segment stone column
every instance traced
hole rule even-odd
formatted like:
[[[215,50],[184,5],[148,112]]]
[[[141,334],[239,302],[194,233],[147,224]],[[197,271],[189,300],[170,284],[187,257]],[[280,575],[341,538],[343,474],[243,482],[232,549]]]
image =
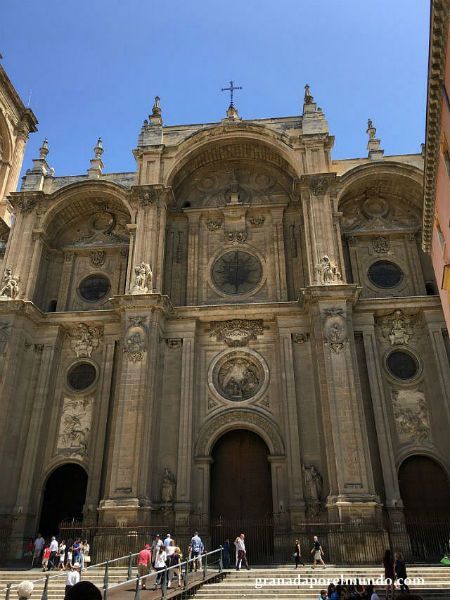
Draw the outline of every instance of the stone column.
[[[32,252],[30,268],[26,285],[24,296],[27,299],[33,299],[35,294],[35,288],[42,256],[44,235],[44,231],[34,229],[32,235],[32,240],[34,243],[33,251]]]
[[[423,314],[431,343],[431,350],[435,364],[443,400],[445,401],[445,407],[448,419],[447,423],[450,424],[450,378],[448,358],[443,338],[442,331],[445,326],[440,308],[439,310],[424,310]]]
[[[393,443],[390,431],[390,422],[383,385],[383,381],[374,324],[373,314],[365,314],[366,324],[357,328],[363,333],[363,340],[366,357],[369,381],[372,400],[375,424],[386,498],[386,508],[395,512],[403,506],[400,494],[397,473]]]
[[[301,452],[298,425],[297,403],[296,396],[291,333],[280,330],[280,364],[283,375],[281,382],[283,397],[284,424],[286,441],[288,496],[284,501],[284,509],[290,511],[292,526],[304,520],[305,510],[303,488]],[[279,505],[275,512],[279,512]]]
[[[305,301],[311,320],[312,345],[317,367],[317,388],[320,393],[323,431],[322,439],[326,441],[325,447],[330,487],[330,493],[327,500],[327,506],[331,519],[344,521],[355,516],[366,519],[378,518],[379,499],[375,495],[373,476],[367,439],[359,379],[356,367],[355,347],[352,320],[352,307],[357,298],[358,288],[353,285],[310,286],[305,292]]]
[[[181,391],[179,421],[178,451],[176,502],[175,506],[176,516],[176,522],[185,523],[191,510],[192,452],[193,408],[194,382],[195,348],[195,337],[196,321],[192,321],[189,333],[183,336],[182,345],[181,384]]]
[[[150,509],[150,499],[149,455],[151,448],[151,426],[153,418],[153,408],[157,395],[155,383],[155,374],[158,368],[157,358],[160,339],[161,320],[171,309],[166,297],[156,294],[126,295],[115,301],[122,314],[123,331],[123,348],[118,367],[119,371],[113,423],[111,431],[111,449],[105,489],[105,496],[100,505],[100,517],[102,522],[114,522],[118,519],[127,521],[133,524],[148,522]]]
[[[188,268],[187,279],[187,305],[196,305],[198,302],[198,271],[199,253],[198,249],[199,243],[199,232],[200,212],[194,212],[186,211],[189,220],[188,241],[188,255],[187,264]]]
[[[74,252],[64,252],[64,261],[62,269],[62,274],[59,289],[57,303],[57,311],[62,311],[66,310],[67,306],[67,302],[70,286],[74,260]]]
[[[134,202],[138,205],[136,220],[136,232],[133,255],[133,262],[127,283],[127,291],[131,287],[134,275],[133,271],[134,267],[142,263],[149,264],[152,270],[152,292],[161,293],[163,284],[163,267],[164,257],[167,201],[170,197],[171,192],[170,188],[165,188],[161,185],[133,187]]]
[[[283,219],[284,207],[279,207],[271,210],[273,229],[274,257],[276,297],[278,301],[287,301],[286,263],[283,226]]]

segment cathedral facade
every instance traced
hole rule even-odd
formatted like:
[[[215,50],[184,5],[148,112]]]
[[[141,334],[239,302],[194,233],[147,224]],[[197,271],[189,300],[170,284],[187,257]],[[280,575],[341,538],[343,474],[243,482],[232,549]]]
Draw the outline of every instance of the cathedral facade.
[[[138,137],[135,172],[105,173],[99,139],[86,175],[56,177],[47,163],[47,141],[23,179],[21,190],[8,195],[14,219],[3,260],[0,305],[1,474],[0,505],[4,527],[16,538],[32,535],[40,528],[52,535],[61,520],[75,518],[93,526],[134,526],[165,522],[182,534],[201,524],[205,536],[213,519],[277,518],[279,531],[294,533],[303,522],[378,522],[386,512],[400,520],[407,511],[438,513],[448,510],[450,461],[449,343],[430,260],[421,250],[423,157],[418,155],[384,156],[374,125],[369,121],[367,158],[332,160],[333,139],[324,116],[307,87],[301,116],[244,121],[232,104],[221,122],[196,125],[164,126],[158,97]],[[445,491],[436,499],[436,484]]]

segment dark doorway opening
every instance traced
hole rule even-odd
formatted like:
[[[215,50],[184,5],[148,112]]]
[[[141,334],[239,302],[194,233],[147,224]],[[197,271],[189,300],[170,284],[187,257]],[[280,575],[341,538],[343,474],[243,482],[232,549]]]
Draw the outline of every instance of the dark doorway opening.
[[[410,538],[412,555],[415,560],[427,561],[440,559],[447,550],[450,530],[450,481],[444,469],[433,459],[420,455],[415,455],[406,459],[399,468],[399,487],[404,506],[406,527]]]
[[[78,465],[74,464],[66,464],[56,469],[51,473],[46,482],[43,497],[39,527],[39,531],[45,536],[57,535],[59,529],[59,524],[63,521],[78,521],[82,519],[87,486],[87,475],[84,469]]]
[[[254,563],[270,563],[273,557],[273,509],[271,471],[269,460],[269,451],[264,441],[256,434],[247,430],[236,430],[225,434],[216,442],[212,453],[213,463],[211,467],[211,525],[212,547],[217,547],[228,538],[231,542],[232,554],[231,559],[233,564],[234,540],[241,532],[246,535],[246,543],[249,560]]]

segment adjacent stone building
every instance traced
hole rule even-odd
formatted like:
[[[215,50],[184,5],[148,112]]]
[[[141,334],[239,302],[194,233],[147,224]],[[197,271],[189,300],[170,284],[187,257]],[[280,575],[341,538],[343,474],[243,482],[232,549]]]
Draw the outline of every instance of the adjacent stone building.
[[[1,479],[0,504],[4,527],[15,539],[34,534],[39,527],[51,535],[61,519],[83,518],[85,525],[140,526],[165,523],[180,537],[198,526],[207,539],[218,519],[229,528],[250,527],[258,520],[275,523],[275,536],[291,536],[307,523],[381,523],[384,514],[401,522],[404,514],[448,515],[450,462],[448,338],[430,261],[421,249],[423,157],[419,155],[384,156],[373,122],[368,123],[368,157],[334,161],[327,120],[306,86],[302,115],[283,118],[243,120],[232,103],[223,121],[198,125],[164,126],[158,97],[138,136],[135,173],[104,173],[102,141],[98,141],[86,176],[54,177],[47,165],[47,142],[23,180],[21,191],[8,195],[15,217],[6,252],[0,302]]]

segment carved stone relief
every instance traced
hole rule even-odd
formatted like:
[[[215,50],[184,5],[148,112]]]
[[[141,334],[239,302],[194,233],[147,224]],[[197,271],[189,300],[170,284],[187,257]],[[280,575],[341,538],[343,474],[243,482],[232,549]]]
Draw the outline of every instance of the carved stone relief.
[[[327,177],[319,176],[314,176],[309,178],[309,185],[311,192],[315,195],[323,195],[327,192],[329,185],[329,181]]]
[[[236,401],[244,401],[253,398],[261,387],[264,381],[264,372],[261,366],[250,356],[243,353],[235,353],[237,354],[228,355],[224,361],[218,364],[214,374],[214,381],[216,388],[220,395],[229,400]]]
[[[291,336],[293,343],[298,344],[303,344],[309,341],[309,337],[310,337],[309,333],[292,333]]]
[[[95,251],[91,251],[89,256],[91,265],[98,268],[104,265],[106,256],[106,252],[103,250],[93,250]]]
[[[333,352],[340,353],[345,347],[348,342],[348,336],[346,322],[343,309],[332,308],[325,311],[326,316],[324,326],[324,332],[325,342]]]
[[[417,318],[406,314],[402,310],[398,309],[391,314],[380,318],[379,322],[383,336],[389,341],[391,345],[408,345],[410,340],[414,334],[414,328],[417,322]]]
[[[222,219],[216,218],[218,219],[208,219],[206,222],[206,226],[209,231],[216,231],[222,227],[222,223],[223,223]]]
[[[241,347],[247,345],[252,340],[256,340],[258,335],[263,335],[263,320],[253,320],[233,319],[235,320],[211,322],[210,337],[216,337],[217,341],[223,341],[230,347]]]
[[[93,351],[98,347],[103,334],[102,328],[96,327],[91,327],[83,323],[79,323],[77,327],[69,330],[67,335],[70,339],[71,348],[75,353],[78,358],[87,357],[91,357]]]
[[[253,226],[258,227],[262,227],[265,221],[265,217],[262,215],[260,216],[251,216],[249,219],[250,222]]]
[[[134,268],[135,275],[133,284],[131,290],[131,294],[144,294],[148,293],[152,291],[152,281],[153,277],[152,270],[149,264],[143,262]]]
[[[83,456],[87,455],[89,438],[91,429],[92,407],[92,398],[87,397],[81,398],[74,398],[64,397],[63,410],[61,417],[57,443],[57,453]]]
[[[183,339],[181,338],[167,338],[166,341],[168,348],[173,349],[177,349],[182,347],[183,345]]]
[[[129,361],[136,363],[142,361],[147,350],[145,322],[145,317],[132,317],[130,320],[130,325],[126,333],[125,338],[123,351],[127,356]]]
[[[430,436],[430,427],[427,404],[424,393],[418,390],[393,390],[392,395],[393,407],[396,426],[400,441],[404,442],[414,440],[422,442],[429,440]]]
[[[389,252],[390,246],[390,240],[387,238],[383,236],[379,236],[373,239],[372,240],[372,247],[374,251],[375,252],[379,254],[385,253]]]
[[[13,300],[17,298],[20,290],[19,283],[21,279],[17,276],[13,276],[11,268],[6,268],[0,286],[0,299],[5,300],[9,299]]]
[[[227,231],[226,230],[225,235],[226,240],[234,244],[238,244],[243,243],[246,241],[247,237],[247,232],[245,231]]]

